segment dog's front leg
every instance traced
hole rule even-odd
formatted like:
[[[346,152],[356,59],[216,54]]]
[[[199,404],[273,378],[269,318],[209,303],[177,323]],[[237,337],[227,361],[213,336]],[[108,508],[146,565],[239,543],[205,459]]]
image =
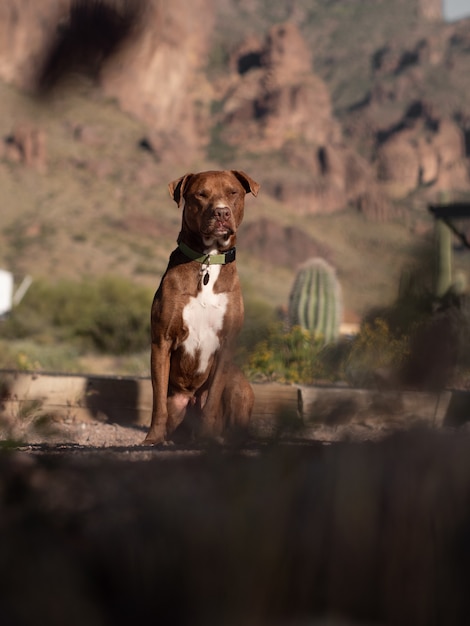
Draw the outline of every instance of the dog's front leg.
[[[221,436],[224,428],[223,417],[222,398],[225,386],[226,386],[227,368],[230,361],[230,355],[225,351],[219,355],[214,364],[211,375],[207,398],[202,409],[201,420],[201,433],[203,437],[207,437],[211,439],[215,439]]]
[[[144,442],[146,444],[155,444],[163,442],[166,436],[168,421],[168,406],[167,402],[170,367],[170,346],[165,343],[157,343],[153,342],[151,348],[151,373],[153,393],[153,402],[151,423],[150,428]]]

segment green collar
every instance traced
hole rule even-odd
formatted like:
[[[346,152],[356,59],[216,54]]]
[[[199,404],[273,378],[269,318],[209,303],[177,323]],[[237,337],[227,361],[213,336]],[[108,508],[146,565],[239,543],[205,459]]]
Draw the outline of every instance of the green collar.
[[[179,242],[178,246],[185,256],[202,264],[211,265],[223,265],[235,261],[236,255],[236,249],[234,246],[224,253],[220,254],[202,254],[191,249],[184,242]]]

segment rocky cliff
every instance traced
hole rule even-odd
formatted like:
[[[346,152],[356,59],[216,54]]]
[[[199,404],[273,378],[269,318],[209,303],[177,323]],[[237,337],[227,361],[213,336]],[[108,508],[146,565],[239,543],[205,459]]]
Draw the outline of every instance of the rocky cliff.
[[[69,28],[68,41],[57,51],[59,71],[65,64],[63,56],[68,55],[71,69],[94,79],[106,95],[117,99],[123,109],[147,122],[155,152],[172,151],[175,147],[192,152],[202,144],[207,134],[208,102],[210,98],[210,88],[201,69],[208,52],[213,20],[212,0],[196,0],[188,4],[182,0],[174,0],[171,4],[152,0],[140,2],[141,10],[138,16],[129,13],[128,4],[121,0],[94,2],[66,0],[7,0],[0,4],[0,79],[27,89],[34,89],[46,58],[65,29]],[[132,30],[111,55],[105,56],[107,39],[118,36],[123,21],[133,19]],[[101,45],[93,40],[95,34],[98,39],[100,27],[103,32]],[[99,10],[103,8],[111,10],[107,13]]]
[[[268,192],[287,203],[294,213],[329,213],[340,210],[350,204],[363,206],[380,203],[383,208],[386,204],[386,198],[382,197],[373,179],[371,168],[352,146],[345,143],[339,121],[334,117],[328,85],[312,69],[311,53],[297,26],[289,21],[271,27],[264,40],[249,38],[233,51],[229,65],[232,71],[220,81],[221,109],[218,120],[222,130],[222,136],[228,143],[239,147],[254,146],[255,151],[265,156],[276,152],[289,171],[282,177],[277,170],[266,172],[263,183]]]
[[[470,84],[470,19],[451,25],[443,24],[439,1],[393,2],[337,3],[294,1],[273,7],[267,18],[259,0],[215,3],[211,0],[161,2],[148,0],[125,42],[96,63],[92,78],[105,94],[117,100],[122,109],[144,120],[148,127],[147,145],[158,161],[189,162],[214,140],[229,147],[241,163],[247,153],[261,155],[267,164],[261,181],[267,192],[288,203],[292,211],[326,213],[353,206],[375,218],[387,219],[403,209],[397,204],[411,195],[428,200],[444,190],[469,190]],[[44,57],[70,17],[70,8],[90,4],[68,0],[5,0],[0,5],[0,78],[23,88],[33,88]],[[11,152],[19,159],[33,139],[14,132]],[[121,21],[127,5],[123,0],[105,0],[91,4],[110,7]],[[90,45],[90,30],[75,38],[78,47]],[[403,16],[404,28],[394,30],[386,20]],[[369,37],[358,40],[355,30],[369,27]],[[215,51],[219,51],[218,72],[213,70]]]

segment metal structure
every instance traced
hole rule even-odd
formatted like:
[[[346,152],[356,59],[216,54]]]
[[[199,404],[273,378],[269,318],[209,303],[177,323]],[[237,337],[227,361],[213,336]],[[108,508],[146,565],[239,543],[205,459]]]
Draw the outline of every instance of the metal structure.
[[[32,283],[33,279],[29,276],[25,276],[16,291],[14,289],[14,277],[12,273],[2,269],[0,269],[0,319],[5,317],[9,314],[13,307],[18,305],[26,293]]]
[[[445,223],[460,241],[464,247],[470,249],[470,242],[465,232],[461,231],[455,223],[455,220],[468,219],[470,218],[470,203],[456,202],[454,203],[446,204],[428,205],[428,210],[434,215],[435,219],[438,219]]]

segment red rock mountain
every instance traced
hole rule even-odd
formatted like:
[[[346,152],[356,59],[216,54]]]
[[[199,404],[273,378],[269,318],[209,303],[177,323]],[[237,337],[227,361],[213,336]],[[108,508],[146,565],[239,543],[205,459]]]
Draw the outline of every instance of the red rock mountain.
[[[207,111],[194,107],[194,100],[208,100],[209,86],[201,70],[208,53],[213,22],[212,0],[195,0],[189,3],[182,0],[174,0],[170,3],[146,0],[141,14],[130,37],[112,58],[100,65],[96,78],[106,94],[117,99],[123,110],[135,115],[148,123],[153,141],[158,149],[178,146],[193,151],[203,143],[207,132]],[[57,37],[69,15],[71,0],[6,0],[0,3],[0,78],[27,89],[33,86],[46,52]],[[100,4],[111,7],[119,18],[126,10],[126,0],[111,0]],[[83,23],[83,32],[76,33],[85,48],[87,44],[89,23]],[[93,18],[93,10],[89,10],[89,17]]]
[[[224,71],[213,77],[206,71],[220,11],[244,11],[247,15],[260,9],[256,0],[235,3],[204,0],[163,2],[148,0],[137,24],[117,52],[101,59],[93,76],[106,94],[118,100],[122,109],[144,120],[148,127],[148,144],[158,159],[188,162],[209,143],[214,128],[219,128],[219,139],[243,156],[243,150],[263,156],[267,163],[278,162],[278,167],[265,167],[263,189],[289,204],[292,211],[326,213],[353,206],[375,219],[387,219],[398,211],[396,202],[417,191],[425,198],[431,198],[443,190],[469,190],[470,99],[440,87],[440,97],[435,97],[437,81],[453,80],[452,86],[467,84],[470,43],[470,19],[446,26],[442,21],[440,0],[418,0],[414,3],[418,26],[406,41],[392,38],[373,50],[367,40],[356,54],[363,54],[370,66],[368,80],[370,87],[360,100],[334,113],[330,86],[314,68],[320,50],[307,39],[301,28],[311,5],[300,0],[287,4],[283,20],[264,31],[237,37],[228,47],[230,54]],[[33,86],[46,52],[67,20],[71,0],[4,0],[0,5],[0,79],[28,89]],[[10,143],[12,157],[33,163],[39,160],[31,154],[46,154],[36,129],[30,137],[24,128],[13,133]],[[331,59],[323,59],[323,67],[347,64],[346,51],[330,47]],[[126,0],[103,0],[100,4],[113,8],[118,18],[126,12]],[[325,32],[333,33],[336,24],[332,8],[332,17],[325,20]],[[398,9],[404,10],[403,0],[395,0]],[[213,103],[218,102],[217,113],[210,113]],[[311,4],[317,10],[321,2]]]

